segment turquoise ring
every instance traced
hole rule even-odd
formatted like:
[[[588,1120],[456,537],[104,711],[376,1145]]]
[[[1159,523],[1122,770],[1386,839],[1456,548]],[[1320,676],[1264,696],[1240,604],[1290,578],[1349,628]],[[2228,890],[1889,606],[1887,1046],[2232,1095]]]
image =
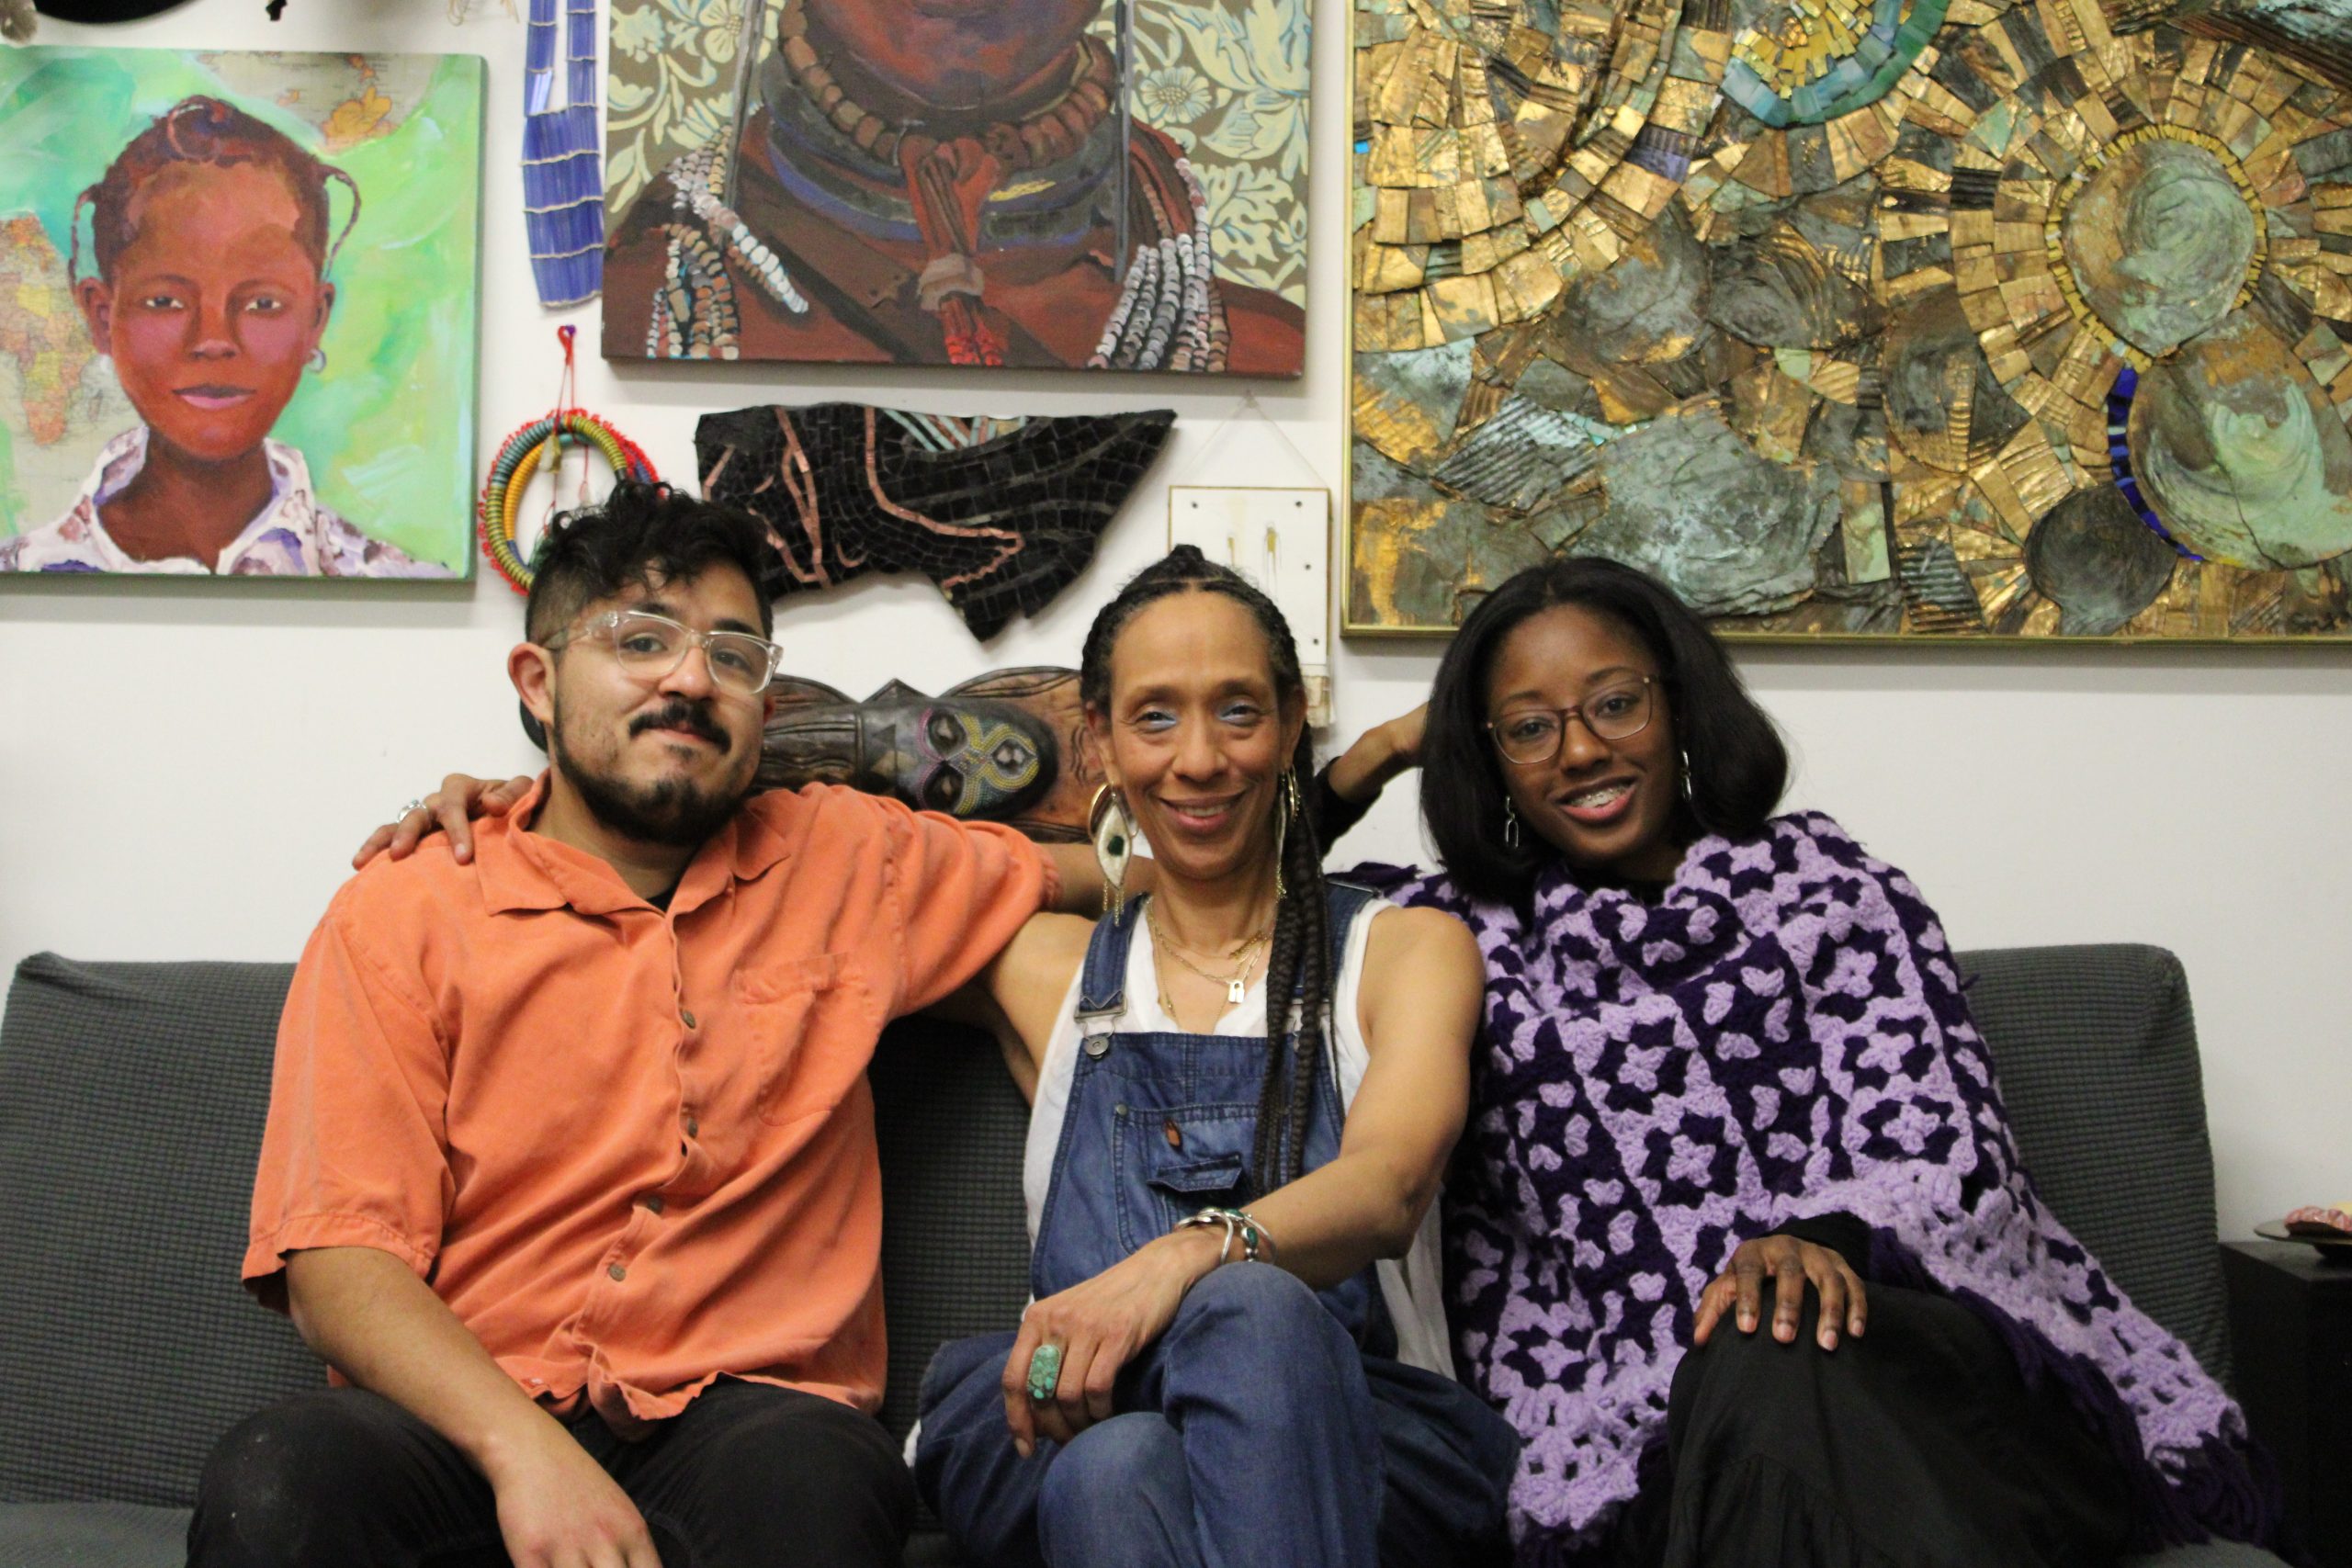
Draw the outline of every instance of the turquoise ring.
[[[1026,1375],[1026,1393],[1033,1402],[1044,1402],[1053,1399],[1058,1380],[1062,1355],[1061,1347],[1051,1344],[1042,1344],[1033,1353]]]

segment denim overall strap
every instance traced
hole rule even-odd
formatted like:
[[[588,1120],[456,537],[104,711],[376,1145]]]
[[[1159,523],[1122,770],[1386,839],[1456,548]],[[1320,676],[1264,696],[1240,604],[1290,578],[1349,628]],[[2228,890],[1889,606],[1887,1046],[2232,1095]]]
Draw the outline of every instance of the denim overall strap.
[[[1125,979],[1134,933],[1148,894],[1125,902],[1114,916],[1096,921],[1081,968],[1079,1001],[1075,1012],[1086,1055],[1098,1058],[1105,1053],[1114,1022],[1125,1012]]]
[[[1096,1275],[1171,1228],[1182,1216],[1206,1206],[1243,1206],[1259,1195],[1252,1158],[1269,1038],[1122,1027],[1125,971],[1140,915],[1131,904],[1121,919],[1098,921],[1081,972],[1076,1017],[1082,1034],[1032,1257],[1032,1291],[1042,1298]],[[1322,1293],[1326,1305],[1366,1348],[1387,1354],[1395,1337],[1370,1269]],[[1301,1158],[1312,1169],[1337,1156],[1344,1114],[1329,1049],[1318,1061]],[[1331,974],[1336,981],[1351,922],[1375,894],[1335,883],[1330,886]],[[1285,1032],[1272,1048],[1287,1053],[1295,1032]]]

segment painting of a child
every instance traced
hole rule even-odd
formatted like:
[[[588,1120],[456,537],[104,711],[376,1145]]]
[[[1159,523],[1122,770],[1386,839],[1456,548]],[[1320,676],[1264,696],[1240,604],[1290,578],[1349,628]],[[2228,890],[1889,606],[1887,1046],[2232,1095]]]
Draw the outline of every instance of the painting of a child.
[[[368,208],[355,175],[223,94],[190,93],[150,117],[73,201],[64,270],[74,311],[134,419],[103,437],[76,491],[36,513],[36,485],[19,482],[24,531],[0,540],[0,571],[450,579],[468,574],[463,480],[453,490],[413,454],[343,447],[334,460],[365,470],[407,457],[419,483],[379,496],[407,526],[396,542],[369,513],[331,503],[318,459],[281,427],[289,407],[327,369],[333,323],[348,288],[337,275]],[[368,359],[398,358],[400,343],[379,310],[345,347]],[[105,367],[85,363],[81,377],[95,387],[78,427],[85,436],[104,434]],[[419,509],[437,509],[457,520],[434,550],[432,530],[418,530]],[[470,407],[471,352],[463,356],[468,385],[446,407]],[[467,450],[470,430],[449,429],[448,448]],[[368,497],[365,485],[343,485],[342,493]]]

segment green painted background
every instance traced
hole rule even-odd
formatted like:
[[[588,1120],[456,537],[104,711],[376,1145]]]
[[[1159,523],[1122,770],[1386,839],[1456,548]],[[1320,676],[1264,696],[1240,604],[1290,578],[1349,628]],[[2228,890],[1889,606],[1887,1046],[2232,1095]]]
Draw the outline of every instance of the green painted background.
[[[471,576],[482,61],[475,56],[390,56],[369,59],[401,123],[389,133],[330,153],[317,122],[359,79],[351,56],[30,47],[0,51],[0,218],[31,211],[62,257],[70,253],[74,202],[137,132],[185,96],[202,92],[237,104],[349,174],[363,196],[358,220],[328,275],[339,292],[323,342],[327,367],[309,376],[271,434],[305,454],[320,500],[366,532],[416,556]],[[13,446],[28,439],[20,408],[0,409],[0,537],[48,525],[72,502],[72,492],[25,495]],[[88,448],[83,474],[116,429],[87,429],[65,438]],[[348,214],[348,197],[338,182],[330,187],[334,232]],[[272,100],[288,87],[304,95],[292,108]],[[103,361],[90,374],[112,379]]]

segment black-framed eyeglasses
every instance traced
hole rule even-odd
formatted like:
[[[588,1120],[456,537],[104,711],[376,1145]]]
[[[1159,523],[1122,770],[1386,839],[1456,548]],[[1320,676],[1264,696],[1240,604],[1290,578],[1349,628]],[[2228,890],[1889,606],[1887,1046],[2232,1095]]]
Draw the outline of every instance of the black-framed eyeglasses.
[[[1548,763],[1558,757],[1569,720],[1581,720],[1598,740],[1621,741],[1643,731],[1654,718],[1656,677],[1645,676],[1605,687],[1579,705],[1559,709],[1528,707],[1505,713],[1486,726],[1505,761],[1521,765]]]
[[[767,689],[782,661],[783,652],[779,645],[753,634],[733,631],[703,632],[665,616],[644,611],[615,611],[600,615],[582,624],[570,637],[594,637],[608,645],[625,672],[646,683],[659,682],[677,669],[692,648],[703,649],[715,684],[739,695],[756,695]],[[562,647],[566,637],[562,633],[544,646],[555,650]]]

